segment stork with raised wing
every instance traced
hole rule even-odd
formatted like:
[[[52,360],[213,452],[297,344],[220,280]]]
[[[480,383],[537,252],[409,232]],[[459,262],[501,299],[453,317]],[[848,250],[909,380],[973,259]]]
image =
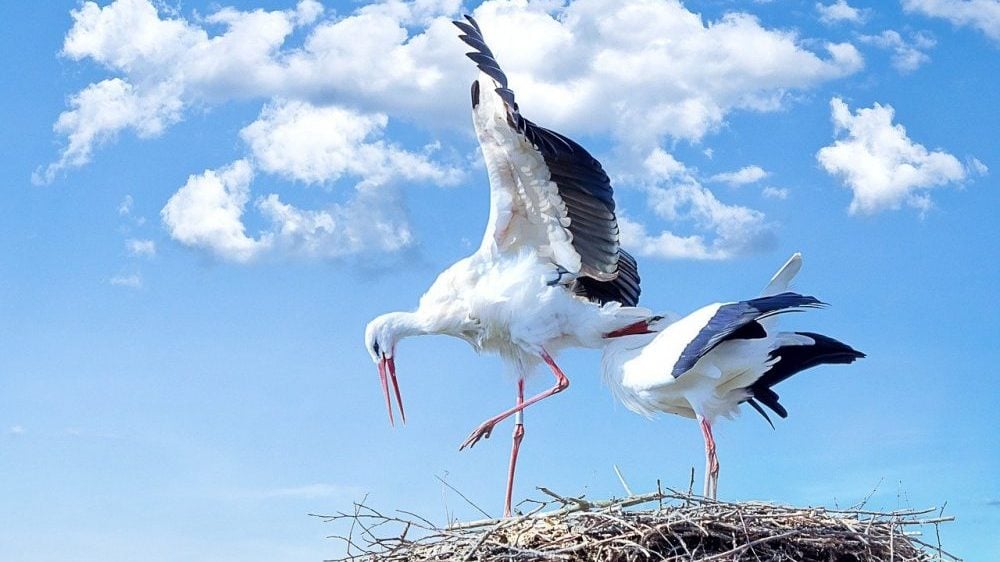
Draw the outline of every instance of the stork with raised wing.
[[[821,364],[848,364],[866,355],[830,337],[810,332],[780,332],[776,325],[778,314],[824,306],[817,298],[788,291],[789,284],[801,267],[801,256],[795,253],[775,275],[758,298],[736,302],[711,304],[669,324],[664,320],[653,324],[649,333],[624,336],[606,341],[602,360],[603,378],[617,398],[630,410],[651,418],[660,413],[670,413],[698,420],[703,434],[706,454],[704,496],[716,498],[719,467],[712,427],[717,416],[732,417],[744,401],[772,423],[762,404],[784,419],[788,415],[772,387],[799,372]]]
[[[649,312],[636,307],[640,291],[636,261],[619,247],[619,232],[610,180],[599,162],[574,140],[534,124],[522,116],[506,77],[487,45],[476,21],[467,15],[466,22],[453,22],[463,32],[459,37],[475,50],[467,55],[476,63],[481,73],[471,88],[473,121],[488,173],[490,186],[490,214],[479,250],[442,271],[412,312],[391,312],[369,322],[365,333],[366,347],[378,367],[389,416],[393,423],[391,398],[394,394],[401,419],[405,419],[395,368],[396,344],[404,337],[427,334],[444,334],[464,339],[477,350],[499,354],[516,378],[516,399],[513,407],[485,420],[459,447],[470,447],[491,434],[496,424],[511,416],[516,416],[507,481],[504,514],[510,516],[515,467],[524,431],[523,409],[567,388],[569,380],[553,359],[560,350],[569,347],[600,348],[606,337],[646,331]],[[525,399],[525,378],[542,362],[552,371],[556,383],[546,391]]]

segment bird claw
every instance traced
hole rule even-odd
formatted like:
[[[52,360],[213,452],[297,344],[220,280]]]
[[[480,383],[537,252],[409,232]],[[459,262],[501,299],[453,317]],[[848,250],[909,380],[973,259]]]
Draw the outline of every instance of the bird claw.
[[[489,422],[489,421],[482,424],[468,436],[466,440],[460,445],[460,450],[473,447],[480,439],[489,438],[495,426],[495,422]]]

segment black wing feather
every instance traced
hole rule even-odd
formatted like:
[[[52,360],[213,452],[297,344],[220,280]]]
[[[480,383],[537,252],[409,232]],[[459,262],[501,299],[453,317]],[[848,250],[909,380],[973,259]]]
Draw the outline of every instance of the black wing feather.
[[[538,150],[550,172],[550,178],[556,185],[570,216],[569,230],[573,235],[573,246],[582,259],[581,275],[610,282],[620,272],[619,263],[621,259],[618,228],[611,183],[600,162],[576,142],[560,134],[537,125],[521,116],[514,98],[514,94],[507,86],[507,78],[487,44],[475,19],[466,15],[467,22],[457,21],[453,22],[464,34],[459,37],[476,51],[467,54],[480,70],[495,80],[501,87],[495,90],[507,106],[508,123]]]
[[[640,285],[640,279],[635,259],[626,251],[620,250],[619,268],[618,275],[614,280],[605,282],[587,277],[579,277],[574,288],[575,293],[592,301],[602,304],[609,302],[618,302],[625,306],[637,306],[641,292]]]
[[[787,417],[787,411],[779,402],[779,395],[773,390],[773,386],[800,372],[822,364],[849,364],[866,355],[837,340],[820,334],[808,332],[797,332],[797,334],[811,338],[815,343],[811,345],[791,345],[779,347],[771,352],[770,356],[779,360],[764,375],[749,387],[751,396],[783,418]]]

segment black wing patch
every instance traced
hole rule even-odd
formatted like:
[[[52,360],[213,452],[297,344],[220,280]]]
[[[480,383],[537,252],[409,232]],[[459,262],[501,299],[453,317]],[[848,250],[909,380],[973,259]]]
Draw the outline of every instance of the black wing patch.
[[[815,343],[811,345],[791,345],[779,347],[771,352],[770,356],[779,360],[763,376],[748,388],[752,397],[748,401],[756,400],[783,418],[787,417],[787,411],[779,402],[779,395],[773,390],[773,386],[800,372],[822,364],[849,364],[866,355],[839,341],[824,335],[808,332],[797,332],[797,334],[811,338]],[[767,419],[766,415],[757,405],[750,404]]]
[[[619,230],[615,214],[615,205],[610,180],[599,161],[576,142],[556,132],[538,126],[521,115],[506,77],[488,46],[476,21],[471,16],[465,15],[467,22],[458,21],[452,22],[464,33],[458,37],[475,50],[466,54],[478,67],[501,86],[494,91],[506,102],[508,124],[519,133],[538,150],[550,172],[550,178],[557,186],[559,194],[565,205],[570,222],[568,229],[573,237],[572,244],[582,260],[581,274],[605,282],[614,280],[619,271]],[[474,106],[479,97],[474,95]]]
[[[762,336],[763,329],[759,325],[755,328],[749,325],[756,324],[757,320],[771,315],[804,308],[817,308],[823,306],[822,302],[811,296],[805,296],[790,292],[723,305],[685,348],[673,368],[672,375],[676,378],[691,369],[698,360],[724,341],[742,336],[743,340]]]
[[[620,250],[618,266],[618,275],[614,280],[605,282],[588,277],[578,277],[574,289],[575,293],[586,298],[591,301],[603,304],[610,302],[618,302],[625,306],[637,306],[641,291],[640,286],[640,279],[635,259],[624,250]]]

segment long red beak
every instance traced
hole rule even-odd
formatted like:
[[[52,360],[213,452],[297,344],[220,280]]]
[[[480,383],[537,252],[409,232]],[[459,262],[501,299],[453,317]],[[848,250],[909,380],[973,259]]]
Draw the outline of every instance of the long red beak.
[[[383,356],[378,365],[380,380],[385,399],[389,417],[390,424],[394,426],[393,412],[389,387],[389,380],[391,382],[402,421],[405,425],[406,420],[395,370],[394,361],[393,357],[387,357]]]

